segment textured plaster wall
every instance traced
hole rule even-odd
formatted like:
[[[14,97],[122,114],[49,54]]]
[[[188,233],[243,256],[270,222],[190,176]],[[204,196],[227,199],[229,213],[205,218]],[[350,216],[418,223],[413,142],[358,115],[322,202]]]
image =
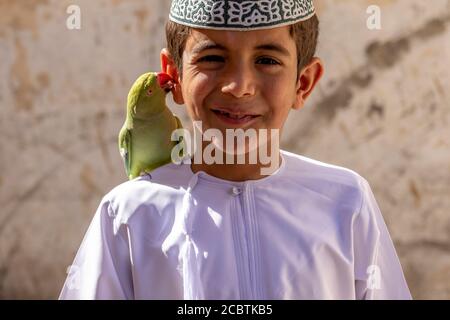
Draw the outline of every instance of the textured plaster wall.
[[[149,70],[159,70],[159,51],[164,45],[164,26],[170,2],[165,0],[99,0],[95,1],[27,0],[0,0],[0,208],[0,298],[56,298],[74,256],[101,197],[113,187],[126,179],[116,145],[117,134],[122,124],[128,89],[137,76]],[[304,109],[290,114],[282,142],[282,148],[319,160],[351,168],[367,178],[374,191],[396,246],[414,298],[450,298],[450,65],[450,0],[393,0],[315,0],[322,26],[318,54],[325,62],[326,74]],[[371,3],[381,7],[382,30],[368,30],[366,9]],[[81,30],[67,30],[67,6],[75,4],[81,8]],[[188,124],[183,107],[174,105],[169,97],[171,108]]]

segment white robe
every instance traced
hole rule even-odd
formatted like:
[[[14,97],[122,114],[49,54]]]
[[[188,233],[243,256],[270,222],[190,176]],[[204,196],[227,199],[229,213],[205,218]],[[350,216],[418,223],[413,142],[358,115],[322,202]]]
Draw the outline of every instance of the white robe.
[[[79,249],[60,295],[61,299],[412,299],[401,266],[381,213],[367,181],[352,170],[328,164],[281,150],[282,161],[276,173],[261,179],[238,182],[228,181],[209,175],[202,171],[193,174],[189,162],[178,165],[171,163],[158,168],[149,176],[143,176],[117,186],[103,198]]]

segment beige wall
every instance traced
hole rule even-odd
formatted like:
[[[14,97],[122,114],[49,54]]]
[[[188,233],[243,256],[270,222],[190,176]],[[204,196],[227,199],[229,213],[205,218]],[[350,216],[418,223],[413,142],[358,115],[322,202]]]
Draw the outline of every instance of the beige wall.
[[[149,70],[159,70],[159,51],[164,45],[164,23],[170,2],[165,0],[134,0],[62,1],[0,0],[0,212],[0,298],[56,298],[66,275],[65,270],[70,265],[93,214],[102,196],[126,178],[116,144],[117,133],[122,125],[128,89],[137,76]],[[351,168],[368,179],[379,203],[401,259],[414,298],[450,298],[450,66],[450,1],[444,0],[315,0],[322,26],[318,54],[326,65],[326,74],[305,109],[290,114],[282,143],[283,148],[323,161]],[[371,31],[366,28],[366,8],[371,4],[378,4],[382,11],[382,30]],[[72,3],[81,7],[81,30],[68,30],[66,9]],[[188,122],[182,107],[171,104],[171,109]]]

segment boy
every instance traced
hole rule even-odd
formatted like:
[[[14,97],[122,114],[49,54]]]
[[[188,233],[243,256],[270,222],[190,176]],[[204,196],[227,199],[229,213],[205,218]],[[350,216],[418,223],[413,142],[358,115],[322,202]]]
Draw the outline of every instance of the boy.
[[[278,149],[278,139],[290,109],[301,109],[323,73],[322,61],[313,57],[318,33],[318,23],[311,0],[232,1],[201,0],[197,1],[175,0],[172,4],[167,31],[168,49],[163,49],[161,55],[162,70],[174,78],[175,85],[172,91],[176,103],[185,104],[195,129],[203,134],[209,130],[226,139],[203,139],[197,149],[201,156],[213,156],[210,147],[214,146],[214,160],[226,149],[227,160],[244,155],[244,161],[197,161],[189,156],[182,164],[169,163],[146,175],[118,186],[104,197],[82,243],[60,297],[64,299],[411,299],[397,255],[370,187],[366,180],[353,171],[317,161]],[[246,139],[244,145],[226,148],[231,142],[227,134],[230,129],[257,132],[257,140]],[[261,153],[267,146],[271,164],[276,164],[270,174],[262,174],[262,160],[252,161],[251,152]]]

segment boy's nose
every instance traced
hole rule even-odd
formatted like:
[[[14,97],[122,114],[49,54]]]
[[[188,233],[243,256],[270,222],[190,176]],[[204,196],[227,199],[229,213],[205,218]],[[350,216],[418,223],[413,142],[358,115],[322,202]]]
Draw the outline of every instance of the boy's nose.
[[[222,92],[230,94],[237,98],[241,98],[247,96],[253,96],[256,91],[256,85],[255,76],[253,72],[250,67],[241,65],[234,68],[229,68],[223,78],[222,88]]]

